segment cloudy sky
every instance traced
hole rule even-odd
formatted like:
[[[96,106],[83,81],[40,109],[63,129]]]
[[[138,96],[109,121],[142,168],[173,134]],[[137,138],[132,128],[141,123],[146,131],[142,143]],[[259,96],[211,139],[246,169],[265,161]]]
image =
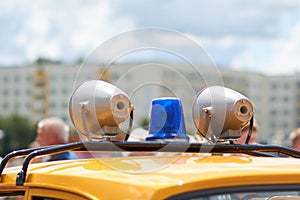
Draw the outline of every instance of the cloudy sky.
[[[285,1],[281,0],[253,0],[249,1],[233,0],[220,1],[216,0],[190,0],[186,1],[182,0],[133,0],[129,1],[115,0],[108,1],[94,0],[62,0],[58,1],[42,0],[29,0],[25,1],[12,0],[0,2],[0,22],[1,26],[0,39],[1,46],[0,51],[0,65],[20,65],[34,61],[38,57],[46,57],[51,59],[62,60],[67,62],[86,57],[95,48],[116,35],[139,28],[148,27],[157,27],[177,31],[189,37],[203,47],[213,61],[217,66],[237,69],[276,74],[300,72],[300,1],[296,0]]]

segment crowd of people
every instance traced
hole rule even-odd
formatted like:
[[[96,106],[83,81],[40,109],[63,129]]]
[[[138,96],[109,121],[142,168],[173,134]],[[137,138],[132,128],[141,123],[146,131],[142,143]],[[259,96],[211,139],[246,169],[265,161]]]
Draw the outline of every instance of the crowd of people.
[[[291,148],[298,150],[300,150],[300,127],[295,129],[290,133],[289,140],[290,138],[290,144]],[[254,144],[258,143],[258,130],[259,128],[257,123],[255,122],[254,122],[252,130],[252,134],[250,138],[248,143],[250,144]],[[248,123],[242,130],[242,134],[241,137],[237,139],[234,143],[237,144],[245,144],[245,143],[249,130],[250,127]]]
[[[37,130],[37,134],[35,140],[30,144],[29,148],[63,144],[69,143],[69,126],[61,119],[57,117],[49,117],[42,120],[38,122]],[[45,157],[44,157],[38,161],[51,161],[58,160],[75,159],[80,157],[80,155],[73,152],[64,152],[60,153]],[[300,150],[300,127],[293,130],[290,134],[290,140],[291,148],[298,150]],[[234,141],[234,144],[245,144],[250,128],[249,124],[242,129],[240,137]],[[258,144],[258,133],[259,129],[258,125],[255,121],[252,128],[252,134],[248,141],[249,144]],[[128,139],[131,141],[145,141],[144,139],[140,138],[136,140],[138,136],[134,135],[135,137]],[[142,137],[146,137],[146,133]]]
[[[36,138],[33,142],[31,147],[38,146],[46,146],[58,144],[65,144],[69,142],[69,127],[62,119],[55,117],[49,117],[51,118],[46,118],[42,120],[38,123],[37,134]],[[290,137],[291,147],[295,149],[300,150],[300,127],[291,132]],[[254,121],[252,129],[252,133],[249,139],[248,144],[254,144],[258,143],[258,135],[259,127],[256,121]],[[250,126],[248,123],[242,130],[242,134],[238,139],[233,142],[236,144],[245,144],[249,132]],[[68,154],[63,155],[55,156],[55,159],[64,159],[68,158],[72,159],[74,155]],[[145,135],[142,136],[146,137]]]

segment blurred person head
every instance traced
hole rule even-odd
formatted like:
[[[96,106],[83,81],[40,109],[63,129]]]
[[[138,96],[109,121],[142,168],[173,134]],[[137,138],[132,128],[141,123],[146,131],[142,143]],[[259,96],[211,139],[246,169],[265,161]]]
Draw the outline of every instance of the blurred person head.
[[[31,148],[35,148],[40,147],[40,144],[35,140],[31,142],[28,147]]]
[[[67,124],[61,119],[56,117],[49,117],[51,118],[46,118],[42,120],[38,123],[37,130],[37,135],[35,140],[40,146],[44,146],[68,143],[69,139],[69,128]]]
[[[236,144],[245,144],[249,131],[250,127],[250,123],[249,123],[242,129],[242,133],[240,137],[241,138],[239,138],[235,141],[233,142]],[[254,121],[253,125],[252,132],[250,139],[248,143],[251,144],[256,144],[257,142],[258,126],[256,122]]]
[[[300,128],[297,128],[293,130],[290,134],[290,139],[292,147],[293,148],[297,150],[300,150]]]

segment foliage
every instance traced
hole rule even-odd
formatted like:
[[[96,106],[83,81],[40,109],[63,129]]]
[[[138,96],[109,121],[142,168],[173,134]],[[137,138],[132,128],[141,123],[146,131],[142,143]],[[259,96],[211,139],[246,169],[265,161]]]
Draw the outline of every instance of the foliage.
[[[140,126],[145,129],[148,129],[149,127],[149,118],[145,117],[143,117],[140,121]]]
[[[43,57],[39,57],[39,59],[38,57],[34,63],[39,64],[61,64],[61,61],[53,60],[52,60],[48,58]]]
[[[31,123],[30,122],[27,118],[17,114],[12,114],[7,117],[1,117],[0,120],[0,129],[4,130],[5,135],[4,136],[1,140],[1,152],[2,156],[14,150],[20,149],[27,148],[32,141],[34,140],[36,133],[36,126]]]

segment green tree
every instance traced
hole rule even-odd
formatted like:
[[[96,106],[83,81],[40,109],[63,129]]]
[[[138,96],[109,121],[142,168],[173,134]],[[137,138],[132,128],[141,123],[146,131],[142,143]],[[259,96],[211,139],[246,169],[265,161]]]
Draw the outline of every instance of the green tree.
[[[145,129],[148,129],[149,127],[149,118],[147,117],[143,117],[140,121],[140,126]]]
[[[20,149],[27,148],[32,141],[33,141],[36,134],[35,127],[26,117],[16,114],[11,114],[10,116],[3,118],[4,117],[1,118],[0,127],[4,132],[4,137],[1,142],[3,143],[1,145],[2,149],[2,156],[14,150]]]
[[[61,64],[62,62],[58,60],[52,60],[48,58],[43,57],[39,57],[39,59],[38,57],[34,63],[37,64]]]

